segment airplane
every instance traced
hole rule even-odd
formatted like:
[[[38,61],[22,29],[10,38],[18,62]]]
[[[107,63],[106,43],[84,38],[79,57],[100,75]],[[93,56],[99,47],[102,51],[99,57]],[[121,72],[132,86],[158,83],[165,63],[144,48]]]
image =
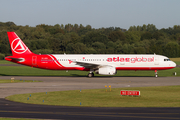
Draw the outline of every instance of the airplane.
[[[36,54],[32,53],[29,49],[24,43],[18,36],[15,32],[7,32],[11,49],[12,53],[12,56],[9,56],[5,57],[5,60],[20,64],[37,68],[53,70],[74,70],[89,71],[88,77],[93,77],[94,75],[94,71],[96,74],[105,75],[115,75],[117,72],[117,70],[151,70],[155,71],[155,77],[158,77],[157,70],[164,70],[171,69],[176,67],[176,63],[175,63],[165,56],[153,54]]]

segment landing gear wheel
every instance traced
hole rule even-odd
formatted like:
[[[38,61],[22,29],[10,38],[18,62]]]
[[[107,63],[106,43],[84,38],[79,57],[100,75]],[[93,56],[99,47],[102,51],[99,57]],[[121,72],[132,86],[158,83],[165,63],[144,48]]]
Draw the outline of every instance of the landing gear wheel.
[[[94,77],[94,73],[90,73],[89,72],[88,77]]]
[[[157,78],[158,76],[156,73],[155,77]]]
[[[158,75],[157,70],[155,70],[155,76],[157,79]]]

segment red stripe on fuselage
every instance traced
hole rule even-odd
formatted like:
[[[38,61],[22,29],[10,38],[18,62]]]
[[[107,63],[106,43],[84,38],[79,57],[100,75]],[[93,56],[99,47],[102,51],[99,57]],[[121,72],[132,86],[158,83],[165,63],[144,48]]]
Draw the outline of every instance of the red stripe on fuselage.
[[[61,65],[59,61],[52,55],[47,55],[51,57],[54,62],[57,66],[63,67],[65,66]]]
[[[84,68],[84,67],[65,67],[57,60],[56,57],[53,56],[53,55],[47,55],[50,56],[52,58],[52,60],[57,66],[60,66],[57,68],[58,70],[81,70],[81,71],[89,71],[90,70],[90,68]],[[55,69],[56,69],[56,68]]]

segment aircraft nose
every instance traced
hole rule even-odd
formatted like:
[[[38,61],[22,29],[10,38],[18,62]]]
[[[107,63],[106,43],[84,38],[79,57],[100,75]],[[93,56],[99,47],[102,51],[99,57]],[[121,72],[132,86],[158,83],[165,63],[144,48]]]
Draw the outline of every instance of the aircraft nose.
[[[176,63],[174,62],[171,63],[172,67],[176,67]]]

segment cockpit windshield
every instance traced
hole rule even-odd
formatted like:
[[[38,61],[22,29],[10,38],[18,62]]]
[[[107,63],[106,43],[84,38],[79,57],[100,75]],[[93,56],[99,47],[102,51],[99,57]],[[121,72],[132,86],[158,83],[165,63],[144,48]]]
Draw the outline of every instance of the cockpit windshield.
[[[172,61],[169,59],[164,59],[164,61]]]

